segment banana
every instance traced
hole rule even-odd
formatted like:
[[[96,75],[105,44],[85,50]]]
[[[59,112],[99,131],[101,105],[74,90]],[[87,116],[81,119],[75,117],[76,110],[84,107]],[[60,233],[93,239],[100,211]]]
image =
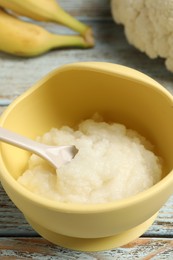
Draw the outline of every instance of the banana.
[[[48,51],[55,48],[72,47],[76,47],[85,48],[92,47],[94,43],[88,43],[82,36],[70,35],[69,36],[65,35],[61,35],[53,34],[47,31],[43,28],[34,24],[20,20],[14,16],[1,9],[0,10],[0,50],[9,53],[19,56],[30,57],[39,55]]]
[[[88,26],[80,22],[65,11],[60,7],[56,1],[57,0],[0,0],[0,6],[11,10],[17,14],[31,18],[35,20],[47,21],[56,22],[66,26],[79,33],[84,36],[87,40],[88,41],[92,40],[92,29]]]

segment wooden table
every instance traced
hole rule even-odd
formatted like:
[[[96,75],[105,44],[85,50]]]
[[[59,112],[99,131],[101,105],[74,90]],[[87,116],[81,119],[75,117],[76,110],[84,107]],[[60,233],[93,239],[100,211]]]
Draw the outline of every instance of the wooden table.
[[[151,60],[128,44],[124,35],[123,27],[115,24],[112,20],[110,12],[109,0],[73,0],[72,2],[67,0],[61,0],[60,2],[65,9],[82,21],[92,26],[94,30],[96,41],[96,46],[92,49],[83,50],[79,49],[61,50],[56,50],[39,57],[29,59],[14,57],[4,53],[0,53],[0,114],[12,101],[12,100],[25,91],[38,80],[53,69],[65,64],[80,61],[103,61],[121,64],[140,70],[158,81],[173,94],[173,75],[165,69],[164,60],[161,59]],[[161,209],[155,222],[143,236],[123,247],[107,251],[91,253],[87,253],[69,250],[54,245],[39,236],[26,222],[22,214],[9,199],[5,193],[2,187],[0,187],[0,259],[77,259],[84,259],[88,260],[103,259],[107,260],[114,259],[173,259],[173,197],[171,197],[165,205]],[[71,31],[60,26],[53,24],[42,23],[42,26],[54,32],[61,33],[72,33]]]

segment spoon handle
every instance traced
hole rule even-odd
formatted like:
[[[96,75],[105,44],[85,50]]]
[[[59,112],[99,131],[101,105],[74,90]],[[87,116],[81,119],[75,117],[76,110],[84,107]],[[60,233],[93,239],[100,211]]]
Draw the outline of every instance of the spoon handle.
[[[48,161],[53,167],[57,168],[64,164],[64,163],[68,162],[75,156],[78,151],[74,145],[56,146],[49,146],[32,140],[28,138],[1,127],[0,128],[0,141],[2,141],[18,147],[27,150],[40,156]]]
[[[39,151],[41,147],[43,145],[39,143],[32,140],[28,138],[18,134],[10,131],[10,130],[0,127],[0,141],[2,141],[13,145],[18,147],[29,151],[32,152],[39,154]],[[39,147],[40,145],[40,148]]]

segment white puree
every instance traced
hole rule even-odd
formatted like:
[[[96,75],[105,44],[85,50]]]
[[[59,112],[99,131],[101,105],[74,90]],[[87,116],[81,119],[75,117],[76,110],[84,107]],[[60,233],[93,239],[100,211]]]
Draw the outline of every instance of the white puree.
[[[38,137],[38,141],[52,145],[59,145],[74,144],[80,150],[71,162],[63,166],[55,172],[47,163],[36,155],[32,155],[29,161],[29,166],[22,176],[18,178],[19,183],[26,187],[30,191],[52,200],[64,202],[87,203],[102,203],[122,199],[136,194],[149,188],[160,180],[162,171],[160,160],[151,150],[152,147],[145,138],[134,131],[128,129],[123,125],[115,123],[109,124],[103,122],[96,116],[97,120],[91,119],[81,122],[78,127],[78,130],[74,130],[67,126],[65,126],[60,129],[52,129],[42,137]]]

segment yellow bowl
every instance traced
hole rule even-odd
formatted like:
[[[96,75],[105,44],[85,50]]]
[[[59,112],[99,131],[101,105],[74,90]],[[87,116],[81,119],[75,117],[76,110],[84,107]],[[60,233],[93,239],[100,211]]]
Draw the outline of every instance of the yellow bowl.
[[[125,124],[129,128],[136,130],[147,138],[155,145],[157,153],[164,159],[164,167],[163,178],[157,184],[145,191],[135,196],[116,202],[92,205],[68,204],[48,200],[32,193],[20,185],[16,180],[22,173],[26,167],[29,153],[5,143],[0,143],[0,160],[1,182],[9,197],[22,212],[33,228],[44,237],[56,244],[75,249],[91,251],[107,249],[120,246],[129,242],[138,237],[147,230],[154,220],[158,211],[172,193],[173,187],[173,141],[172,137],[173,129],[173,98],[164,88],[151,78],[135,70],[123,66],[106,63],[86,62],[67,65],[57,69],[41,80],[13,102],[1,116],[0,125],[4,127],[29,137],[33,138],[48,131],[53,127],[59,127],[66,124],[73,126],[81,120],[92,116],[95,112],[99,112],[107,120]]]

